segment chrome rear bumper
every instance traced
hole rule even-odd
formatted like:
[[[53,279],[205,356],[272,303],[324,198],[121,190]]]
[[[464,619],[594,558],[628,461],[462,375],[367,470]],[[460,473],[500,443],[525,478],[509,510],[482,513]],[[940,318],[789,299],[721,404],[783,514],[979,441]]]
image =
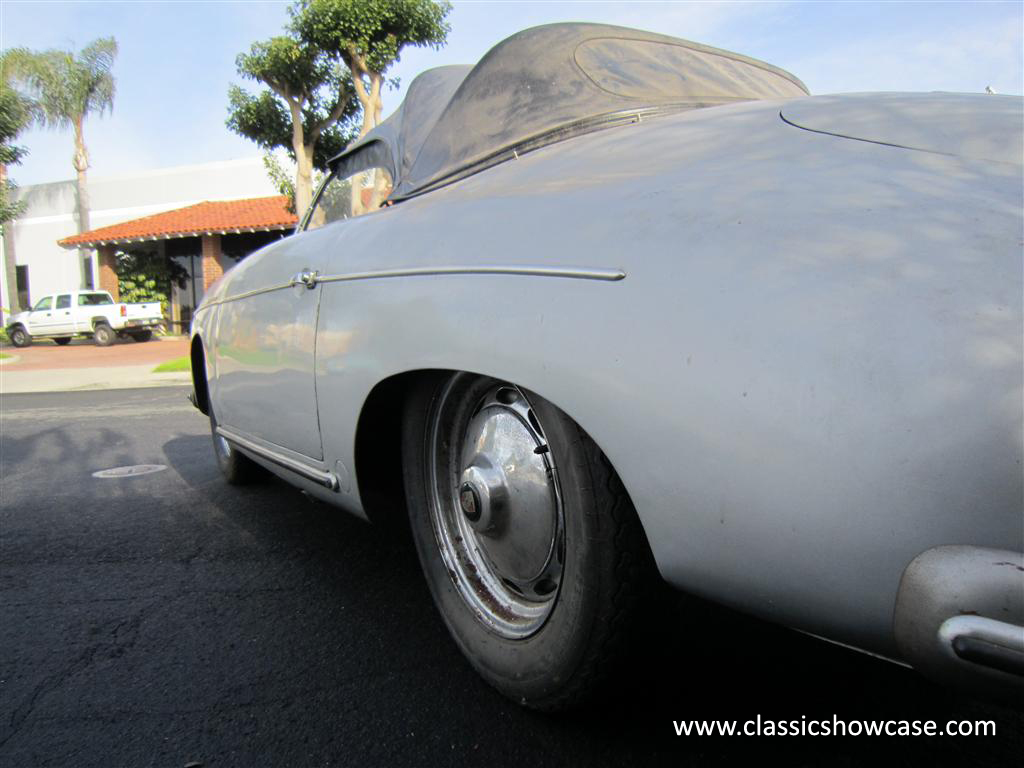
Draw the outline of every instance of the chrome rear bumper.
[[[979,690],[1024,705],[1024,553],[966,546],[943,546],[928,550],[914,559],[904,571],[895,605],[894,628],[896,642],[904,659],[924,674],[943,683]]]

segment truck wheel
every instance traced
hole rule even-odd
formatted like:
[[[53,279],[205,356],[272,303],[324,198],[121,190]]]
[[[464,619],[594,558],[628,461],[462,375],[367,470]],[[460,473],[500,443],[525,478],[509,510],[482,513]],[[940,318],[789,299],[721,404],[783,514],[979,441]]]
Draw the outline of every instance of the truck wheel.
[[[10,330],[9,337],[13,345],[19,348],[28,347],[32,342],[32,338],[22,326],[16,326]]]
[[[614,664],[629,627],[636,620],[649,557],[646,541],[626,491],[603,453],[573,420],[543,398],[506,382],[461,374],[424,381],[406,402],[403,435],[404,478],[413,537],[432,595],[454,640],[480,675],[512,701],[546,711],[570,708],[592,693]]]
[[[153,336],[153,332],[150,330],[146,330],[138,332],[130,334],[135,342],[146,342],[151,340]]]
[[[64,346],[70,343],[72,337],[56,337],[52,340],[59,346]]]
[[[116,336],[110,326],[104,323],[99,323],[94,327],[93,336],[95,343],[99,346],[104,347],[109,346],[114,343]]]

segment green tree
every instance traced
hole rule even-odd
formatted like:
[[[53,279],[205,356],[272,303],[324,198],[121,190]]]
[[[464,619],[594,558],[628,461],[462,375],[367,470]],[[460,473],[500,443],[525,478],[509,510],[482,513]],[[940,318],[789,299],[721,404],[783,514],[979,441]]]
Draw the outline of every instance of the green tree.
[[[175,260],[163,257],[158,252],[142,249],[119,250],[115,256],[115,270],[118,277],[120,300],[127,303],[161,302],[162,313],[167,316],[173,285],[185,289],[188,279],[188,272]]]
[[[450,2],[430,0],[299,0],[289,10],[292,17],[291,28],[301,39],[308,41],[318,49],[341,59],[350,71],[354,89],[362,108],[361,137],[380,123],[383,108],[382,91],[385,75],[390,67],[400,60],[401,50],[407,46],[440,48],[446,41],[450,26],[446,20],[451,10]],[[381,191],[382,175],[378,174],[374,185],[374,208]],[[354,214],[362,212],[361,195],[353,195]]]
[[[59,130],[74,129],[74,153],[72,161],[77,177],[78,229],[80,233],[89,230],[89,205],[86,173],[89,167],[89,157],[84,135],[84,123],[89,114],[101,115],[112,110],[115,91],[115,81],[111,70],[118,51],[117,43],[112,36],[95,40],[77,53],[57,49],[38,52],[14,48],[6,54],[12,79],[25,89],[38,106],[34,121],[43,127]]]
[[[440,48],[446,41],[450,26],[446,20],[451,8],[450,3],[430,0],[299,0],[290,10],[293,30],[303,39],[309,41],[319,49],[340,58],[349,69],[362,110],[361,137],[380,122],[383,104],[381,94],[385,74],[392,65],[399,61],[402,49],[407,46]]]
[[[9,194],[16,186],[8,175],[8,166],[20,164],[27,151],[24,147],[14,145],[13,142],[27,126],[31,118],[25,99],[5,84],[0,81],[0,232],[5,224],[18,216],[24,208],[24,203],[13,201]]]
[[[13,313],[21,310],[17,291],[16,264],[13,236],[6,224],[18,216],[24,210],[24,201],[13,201],[10,194],[17,187],[8,175],[8,166],[19,164],[27,153],[26,149],[13,143],[35,118],[36,104],[13,89],[10,83],[11,70],[8,64],[8,54],[0,54],[0,234],[4,241],[4,265],[8,296],[6,306]]]
[[[227,125],[232,131],[252,140],[268,152],[283,146],[296,163],[293,205],[300,216],[311,203],[314,168],[325,170],[329,158],[341,151],[353,134],[347,122],[359,110],[351,78],[341,61],[289,31],[284,35],[253,44],[249,52],[238,55],[236,62],[239,75],[264,84],[269,88],[255,95],[233,84],[229,89],[229,114]]]

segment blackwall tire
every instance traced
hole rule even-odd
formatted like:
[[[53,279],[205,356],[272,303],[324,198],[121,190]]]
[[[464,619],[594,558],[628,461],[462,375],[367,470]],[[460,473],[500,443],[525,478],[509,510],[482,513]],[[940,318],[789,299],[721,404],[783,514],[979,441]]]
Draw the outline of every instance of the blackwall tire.
[[[96,325],[93,331],[93,335],[94,341],[97,346],[106,347],[112,345],[116,339],[116,335],[112,329],[104,323],[101,323]]]
[[[249,485],[264,480],[268,474],[267,470],[244,455],[217,433],[217,422],[211,407],[210,412],[210,421],[214,453],[220,470],[228,484],[239,486]]]
[[[598,689],[620,654],[626,631],[637,611],[640,589],[649,576],[649,551],[630,500],[607,459],[582,429],[559,409],[533,393],[496,380],[459,374],[424,379],[406,401],[403,434],[403,469],[412,534],[431,593],[454,640],[479,674],[507,697],[530,708],[552,711],[575,707]],[[537,491],[540,459],[550,482],[550,505],[543,494],[506,515],[515,505],[507,500]],[[551,532],[551,559],[543,561],[547,532]],[[483,496],[505,499],[504,506],[488,506]],[[509,442],[487,442],[496,434],[514,435]],[[504,468],[491,478],[486,467],[504,462]],[[521,562],[506,555],[534,551]],[[489,517],[488,529],[480,531],[481,520]],[[527,473],[529,481],[507,479]]]
[[[30,346],[32,342],[32,338],[22,326],[15,326],[9,333],[9,338],[14,347],[23,348]]]

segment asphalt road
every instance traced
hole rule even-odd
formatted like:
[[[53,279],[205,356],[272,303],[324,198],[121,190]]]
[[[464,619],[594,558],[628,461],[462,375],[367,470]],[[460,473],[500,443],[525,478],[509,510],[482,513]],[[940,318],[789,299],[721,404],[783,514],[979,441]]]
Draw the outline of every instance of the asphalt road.
[[[0,400],[0,765],[148,766],[479,765],[498,766],[686,764],[717,765],[778,757],[793,765],[853,765],[884,758],[900,764],[1018,764],[1024,751],[1024,719],[1019,713],[934,686],[906,669],[680,597],[670,596],[661,602],[662,616],[632,661],[631,673],[589,709],[555,718],[525,711],[501,698],[478,679],[457,652],[435,612],[410,543],[318,503],[276,481],[243,491],[222,484],[211,454],[207,423],[178,389],[3,396]],[[994,720],[999,730],[994,738],[676,738],[672,720],[753,717],[865,718]],[[122,479],[95,479],[95,470],[139,463],[166,464],[167,471]]]

